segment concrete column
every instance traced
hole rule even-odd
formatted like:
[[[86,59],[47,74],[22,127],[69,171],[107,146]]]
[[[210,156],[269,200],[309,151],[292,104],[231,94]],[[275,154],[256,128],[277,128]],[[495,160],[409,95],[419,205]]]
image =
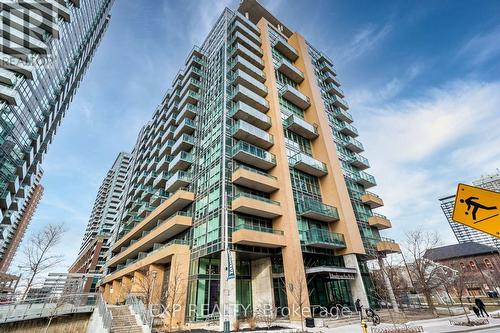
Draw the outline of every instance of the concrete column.
[[[382,276],[383,276],[389,299],[395,312],[399,312],[399,310],[390,280],[388,275],[385,269],[384,263],[382,257],[379,257],[378,260],[379,265]]]
[[[121,280],[115,279],[112,283],[112,291],[110,294],[110,302],[111,304],[115,304],[118,302],[121,290]]]
[[[256,259],[251,262],[252,284],[252,300],[253,310],[255,311],[261,307],[265,307],[268,308],[274,306],[274,296],[272,280],[272,273],[271,260],[268,256],[268,258]]]
[[[163,286],[163,282],[165,277],[165,266],[160,264],[153,264],[149,266],[149,278],[152,284],[151,293],[151,304],[160,304],[163,296],[162,290]]]
[[[121,293],[120,297],[120,301],[125,301],[131,290],[132,284],[132,277],[130,276],[124,276],[122,279]]]
[[[352,268],[356,269],[357,274],[355,279],[349,280],[350,282],[351,293],[353,298],[353,302],[360,298],[361,304],[366,309],[369,305],[368,298],[364,284],[361,275],[357,258],[355,254],[349,254],[343,256],[344,261],[346,268]]]
[[[103,296],[104,301],[109,304],[110,302],[110,289],[111,287],[110,283],[106,283],[103,287],[104,287]]]
[[[168,281],[165,289],[170,295],[168,307],[173,305],[174,311],[171,322],[169,318],[164,319],[169,321],[168,325],[175,329],[180,329],[185,322],[186,306],[189,270],[190,257],[189,252],[184,253],[177,253],[173,255],[169,272]]]
[[[220,327],[222,331],[224,327],[224,321],[230,321],[230,327],[232,330],[232,325],[237,319],[236,279],[236,276],[228,281],[229,265],[228,256],[228,252],[225,250],[221,252],[221,264],[222,269],[221,273],[220,290]],[[232,264],[232,268],[236,275],[236,252],[230,251],[231,260]]]
[[[143,288],[141,286],[142,281],[146,278],[144,274],[140,271],[138,270],[134,272],[132,284],[130,293],[135,294],[144,292]]]

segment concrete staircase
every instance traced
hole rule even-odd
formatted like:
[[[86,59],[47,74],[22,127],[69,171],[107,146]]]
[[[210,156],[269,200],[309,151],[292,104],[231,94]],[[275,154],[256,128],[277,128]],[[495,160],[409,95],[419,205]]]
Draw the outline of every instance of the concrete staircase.
[[[130,310],[128,306],[115,306],[109,307],[113,317],[110,333],[143,333],[143,329],[141,325],[137,322],[136,317]]]

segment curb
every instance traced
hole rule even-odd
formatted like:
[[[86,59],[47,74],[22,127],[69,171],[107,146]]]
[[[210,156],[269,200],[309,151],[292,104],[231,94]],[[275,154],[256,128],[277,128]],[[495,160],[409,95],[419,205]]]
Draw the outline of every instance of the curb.
[[[466,332],[478,331],[480,330],[489,329],[493,328],[500,327],[500,324],[494,324],[496,325],[486,326],[479,326],[474,328],[470,328],[466,330],[462,330],[458,331],[457,330],[453,331],[446,331],[440,333],[449,333]]]

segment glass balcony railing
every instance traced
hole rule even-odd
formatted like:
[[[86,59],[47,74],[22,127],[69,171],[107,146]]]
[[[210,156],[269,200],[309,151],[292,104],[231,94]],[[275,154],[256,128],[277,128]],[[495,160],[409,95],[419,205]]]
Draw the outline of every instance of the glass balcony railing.
[[[316,246],[325,247],[344,248],[346,245],[345,240],[343,235],[339,233],[335,233],[328,230],[320,229],[315,228],[308,231],[308,232],[304,233],[303,237],[304,245]]]
[[[228,54],[232,57],[238,56],[238,55],[244,58],[260,69],[264,69],[264,63],[262,59],[257,55],[241,44],[237,44],[237,45],[228,49]]]
[[[310,156],[303,153],[298,153],[289,158],[291,166],[297,169],[316,176],[323,176],[327,174],[328,170],[326,164],[318,160],[317,160]]]
[[[353,137],[357,137],[359,134],[357,129],[348,123],[344,123],[338,127],[340,132],[346,135],[352,136]]]
[[[364,148],[362,143],[355,139],[351,137],[349,137],[345,139],[347,140],[343,140],[345,147],[350,150],[357,153],[364,151]]]
[[[192,176],[191,172],[189,172],[180,170],[176,172],[168,179],[166,183],[165,188],[167,191],[172,192],[177,190],[182,187],[186,186],[192,182]]]
[[[271,204],[275,205],[280,206],[280,203],[276,201],[260,196],[251,193],[243,192],[239,192],[233,197],[233,201],[241,197],[247,198],[260,201]]]
[[[279,235],[283,235],[284,233],[283,231],[274,229],[270,227],[266,227],[258,225],[255,225],[247,223],[240,223],[242,224],[237,224],[234,229],[234,231],[241,230],[248,230],[260,232],[275,234]]]
[[[252,124],[261,129],[267,129],[271,127],[271,118],[265,114],[258,110],[253,108],[250,106],[242,102],[237,102],[231,110],[230,112],[230,116],[236,119],[240,119]]]
[[[239,84],[233,91],[231,97],[235,102],[240,101],[262,112],[266,112],[269,108],[269,103],[266,99],[247,88]]]
[[[262,56],[263,54],[262,48],[256,44],[240,32],[235,32],[237,33],[234,33],[232,38],[231,40],[231,44],[238,43],[240,43],[248,48],[259,56]]]
[[[173,145],[171,150],[172,154],[177,154],[180,150],[184,150],[186,151],[191,149],[195,144],[195,138],[192,136],[188,134],[182,134]]]
[[[284,74],[286,76],[295,82],[298,83],[302,82],[304,78],[304,74],[287,59],[286,58],[282,58],[278,64],[277,66],[278,70]]]
[[[236,139],[244,140],[262,148],[266,149],[270,147],[274,144],[274,140],[273,136],[265,131],[258,128],[242,120],[237,120],[234,124],[231,129],[232,134]]]
[[[338,119],[347,123],[351,123],[353,122],[353,118],[351,114],[343,109],[334,107],[332,111],[335,117]]]
[[[289,129],[306,138],[307,139],[312,139],[318,136],[318,132],[316,126],[309,123],[303,119],[292,113],[284,122],[284,126]]]
[[[298,203],[297,208],[297,213],[302,216],[323,221],[335,221],[339,219],[338,212],[336,208],[332,206],[322,203],[321,201],[315,200],[311,198],[307,198]]]
[[[376,183],[375,178],[371,175],[363,171],[360,171],[359,174],[357,181],[366,187],[371,187],[376,185]]]
[[[239,165],[232,171],[235,172],[240,169],[249,171],[266,177],[275,180],[278,178],[267,173],[260,170],[249,167],[245,165]]]
[[[309,97],[305,95],[298,90],[296,88],[289,84],[284,84],[280,89],[280,95],[287,100],[302,109],[307,109],[310,105],[310,101]]]
[[[237,159],[245,163],[254,165],[254,166],[268,169],[275,165],[276,165],[276,159],[274,155],[270,153],[265,150],[248,143],[244,141],[239,141],[232,149],[232,154],[233,158]]]
[[[370,165],[368,159],[363,156],[360,155],[355,153],[353,157],[351,157],[350,162],[353,165],[361,169],[365,169],[370,167]]]
[[[289,44],[287,40],[286,39],[278,35],[277,36],[273,43],[273,47],[279,51],[289,59],[294,62],[298,57],[298,53],[296,49]]]

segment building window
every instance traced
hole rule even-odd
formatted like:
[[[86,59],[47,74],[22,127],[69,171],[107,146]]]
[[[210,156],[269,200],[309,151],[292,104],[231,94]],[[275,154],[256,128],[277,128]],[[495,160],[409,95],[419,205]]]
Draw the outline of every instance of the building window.
[[[493,270],[494,268],[494,267],[490,260],[486,258],[485,260],[484,258],[484,262],[487,269]]]
[[[475,263],[474,261],[470,261],[470,267],[472,271],[476,271],[477,268]]]

